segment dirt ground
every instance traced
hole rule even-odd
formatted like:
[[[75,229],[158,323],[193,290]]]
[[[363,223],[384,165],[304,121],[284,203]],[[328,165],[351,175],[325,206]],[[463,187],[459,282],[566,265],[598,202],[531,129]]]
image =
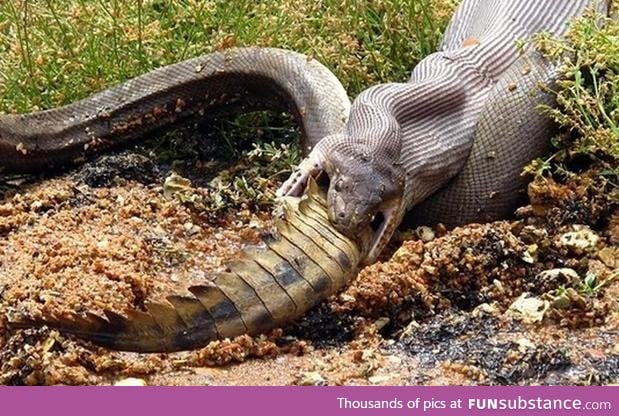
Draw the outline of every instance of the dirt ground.
[[[165,196],[163,185],[170,167],[153,161],[134,149],[129,149],[50,177],[4,179],[0,211],[0,384],[97,384],[216,385],[361,384],[384,385],[433,384],[610,384],[619,382],[619,213],[605,187],[586,175],[561,183],[549,179],[536,182],[528,188],[532,204],[519,209],[513,219],[486,224],[474,224],[448,231],[441,227],[401,231],[381,261],[364,269],[348,289],[321,305],[290,326],[261,337],[217,341],[198,351],[167,354],[141,354],[110,351],[46,328],[9,331],[6,320],[25,316],[36,317],[66,311],[101,313],[104,308],[116,311],[143,307],[147,300],[161,300],[168,293],[186,293],[186,288],[201,281],[244,245],[258,242],[261,229],[269,227],[269,212],[247,207],[214,216],[193,209],[187,202]]]

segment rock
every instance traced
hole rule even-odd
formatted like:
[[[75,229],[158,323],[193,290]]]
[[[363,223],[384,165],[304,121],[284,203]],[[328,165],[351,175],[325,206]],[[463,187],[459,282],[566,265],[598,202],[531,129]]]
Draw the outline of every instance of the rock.
[[[550,305],[548,301],[540,299],[536,297],[529,297],[529,293],[524,293],[516,299],[510,306],[507,313],[515,318],[527,323],[537,323],[542,321],[546,312]]]
[[[473,317],[477,317],[485,315],[496,316],[498,316],[500,311],[498,307],[494,304],[484,303],[480,304],[473,310],[471,314]]]
[[[325,380],[320,373],[316,372],[304,372],[301,377],[298,384],[304,386],[323,386],[327,384]]]
[[[138,378],[127,378],[116,381],[113,385],[116,386],[145,386],[147,385],[145,381],[145,380]]]
[[[568,295],[564,293],[561,294],[553,298],[550,305],[553,309],[560,309],[565,310],[570,308],[571,306],[571,301]]]
[[[428,242],[432,241],[435,237],[435,233],[434,232],[430,227],[426,226],[421,226],[415,229],[415,234],[424,242]]]
[[[598,257],[607,267],[614,268],[619,267],[619,249],[614,247],[606,247],[598,252]]]
[[[171,173],[167,178],[166,176],[163,186],[163,193],[166,198],[172,198],[175,192],[190,190],[192,189],[191,185],[191,181],[175,173]]]
[[[98,249],[105,250],[109,248],[109,241],[110,240],[104,239],[97,242],[96,245]]]
[[[530,264],[534,264],[537,259],[538,245],[536,244],[532,244],[527,247],[527,249],[522,256],[522,260]]]
[[[525,350],[529,349],[533,350],[536,348],[535,344],[528,339],[524,337],[520,338],[515,341],[518,345],[521,350]]]
[[[356,300],[356,298],[352,296],[345,293],[341,293],[339,297],[341,302],[348,303],[354,303]]]
[[[392,379],[392,375],[376,375],[368,378],[368,382],[374,385],[383,384],[388,381]]]
[[[390,319],[387,317],[379,317],[374,323],[374,325],[378,331],[382,330],[388,323],[389,325]]]
[[[572,308],[583,310],[587,309],[587,302],[585,298],[573,288],[569,288],[560,291],[556,296],[552,296],[552,294],[548,294],[548,297],[550,297],[550,307],[561,310],[574,309]]]
[[[581,278],[576,271],[570,268],[556,268],[543,271],[537,275],[535,279],[543,284],[556,287],[562,285],[573,286],[581,282]]]
[[[548,234],[546,230],[542,228],[538,228],[534,226],[530,225],[525,225],[519,233],[520,239],[527,244],[537,244],[547,238]]]
[[[596,246],[599,240],[599,236],[592,231],[589,227],[580,225],[574,225],[573,227],[574,231],[567,232],[559,236],[559,243],[564,246],[569,248],[578,253],[591,250]]]
[[[183,224],[183,227],[187,236],[191,236],[196,234],[200,232],[200,227],[196,225],[191,222],[187,222]]]

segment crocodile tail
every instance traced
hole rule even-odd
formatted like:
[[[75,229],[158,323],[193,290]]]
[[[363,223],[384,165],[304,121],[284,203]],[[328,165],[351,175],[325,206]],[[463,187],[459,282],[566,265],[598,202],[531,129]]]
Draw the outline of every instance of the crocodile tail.
[[[302,315],[316,304],[342,288],[356,272],[361,259],[361,253],[356,243],[336,231],[328,221],[324,196],[320,194],[317,186],[312,182],[304,198],[286,197],[278,209],[275,232],[264,238],[262,244],[244,249],[234,260],[227,263],[225,272],[215,274],[207,284],[190,287],[188,295],[173,295],[166,298],[167,302],[147,304],[144,311],[129,310],[121,314],[106,310],[102,316],[90,313],[79,315],[74,313],[45,317],[41,320],[11,323],[12,328],[19,328],[46,325],[112,349],[142,352],[167,352],[193,349],[203,346],[216,339],[230,338],[244,334],[260,334],[282,325]]]

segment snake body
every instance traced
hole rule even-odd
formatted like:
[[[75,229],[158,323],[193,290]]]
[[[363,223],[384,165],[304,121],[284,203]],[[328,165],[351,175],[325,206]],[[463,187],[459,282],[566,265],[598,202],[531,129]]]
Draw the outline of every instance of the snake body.
[[[270,109],[290,112],[297,118],[303,135],[305,148],[311,147],[324,137],[339,131],[344,127],[349,113],[350,103],[345,91],[338,79],[325,67],[317,61],[299,53],[273,48],[248,47],[224,50],[161,68],[64,107],[21,115],[0,115],[0,169],[6,173],[37,172],[73,162],[78,162],[91,155],[100,153],[108,148],[125,144],[159,128],[225,111],[245,111],[261,109]]]
[[[362,263],[373,262],[407,213],[413,223],[442,222],[452,225],[507,216],[519,198],[523,187],[520,171],[529,160],[544,153],[552,126],[536,107],[553,101],[547,90],[558,79],[557,67],[528,46],[520,50],[515,43],[543,30],[560,37],[567,31],[567,22],[595,3],[604,12],[608,4],[590,0],[463,0],[450,23],[439,51],[425,59],[414,69],[409,82],[384,84],[367,89],[351,105],[339,81],[321,64],[295,52],[264,48],[244,48],[227,50],[162,68],[66,107],[30,114],[0,116],[0,165],[8,172],[36,171],[75,161],[108,147],[129,142],[154,129],[221,110],[267,108],[291,111],[300,123],[307,157],[280,190],[284,212],[278,224],[278,233],[257,249],[246,249],[227,269],[202,286],[190,288],[191,295],[173,295],[164,303],[151,303],[144,311],[106,312],[106,316],[68,314],[14,324],[20,326],[45,323],[109,347],[139,351],[169,351],[194,348],[217,338],[260,333],[301,315],[316,303],[343,287]],[[325,170],[330,180],[326,198],[313,184],[311,177]]]
[[[297,194],[305,179],[321,170],[327,171],[332,183],[329,195],[330,217],[335,226],[351,235],[371,223],[376,228],[375,237],[366,262],[372,262],[385,246],[396,228],[408,213],[408,221],[415,223],[442,222],[451,226],[476,221],[492,220],[509,215],[521,196],[525,181],[519,177],[523,167],[533,158],[545,154],[552,123],[539,112],[538,104],[552,104],[552,95],[548,92],[558,77],[557,66],[537,52],[532,41],[519,48],[517,41],[529,42],[536,33],[545,32],[560,38],[566,34],[570,20],[583,14],[587,8],[595,5],[602,12],[607,12],[608,3],[595,0],[463,0],[457,9],[448,27],[439,51],[427,57],[414,68],[409,82],[380,84],[363,91],[352,104],[350,118],[346,131],[323,139],[300,166],[298,172],[284,184],[281,194]]]

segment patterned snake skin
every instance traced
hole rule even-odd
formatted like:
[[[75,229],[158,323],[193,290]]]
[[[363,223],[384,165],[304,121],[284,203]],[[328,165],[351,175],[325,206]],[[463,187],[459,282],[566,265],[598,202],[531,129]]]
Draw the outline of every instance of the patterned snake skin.
[[[323,65],[305,55],[280,49],[250,47],[225,50],[164,67],[121,84],[78,102],[57,109],[21,115],[0,115],[0,167],[3,172],[36,172],[72,162],[78,162],[107,148],[124,144],[158,128],[221,112],[269,109],[291,112],[298,120],[307,148],[317,143],[320,139],[343,129],[349,113],[350,103],[345,91],[338,79]]]
[[[414,69],[409,82],[377,85],[361,93],[350,109],[350,120],[346,124],[350,103],[340,83],[323,65],[291,51],[262,48],[231,49],[162,68],[66,107],[32,114],[0,116],[0,166],[6,172],[39,171],[48,167],[76,161],[111,146],[127,142],[157,128],[225,109],[271,108],[293,112],[299,121],[305,138],[304,149],[313,150],[279,191],[279,195],[300,195],[309,177],[326,170],[331,182],[328,194],[329,218],[337,229],[351,237],[371,224],[376,231],[366,262],[374,261],[408,211],[410,221],[417,223],[441,222],[452,225],[508,215],[523,192],[522,167],[531,159],[545,152],[551,124],[536,108],[540,103],[551,103],[551,97],[543,87],[551,86],[557,77],[557,68],[534,51],[530,44],[519,50],[516,40],[527,40],[542,30],[561,37],[566,32],[569,20],[593,6],[605,12],[609,4],[595,0],[463,0],[448,28],[439,52],[427,57]]]
[[[597,6],[599,11],[606,12],[609,4],[588,0],[463,0],[448,26],[440,51],[427,57],[414,68],[409,82],[377,85],[361,93],[353,103],[346,131],[322,140],[282,189],[281,194],[297,194],[306,178],[321,170],[327,170],[332,183],[329,195],[330,217],[335,226],[351,235],[375,221],[376,235],[367,261],[371,263],[384,247],[408,211],[408,222],[417,223],[443,222],[449,226],[504,217],[512,211],[522,193],[524,181],[520,176],[523,166],[535,157],[545,153],[552,126],[549,120],[539,113],[538,104],[552,104],[552,95],[547,91],[557,79],[557,67],[538,54],[531,43],[519,49],[517,40],[528,40],[542,30],[560,38],[566,33],[570,19],[581,15],[588,7]]]

